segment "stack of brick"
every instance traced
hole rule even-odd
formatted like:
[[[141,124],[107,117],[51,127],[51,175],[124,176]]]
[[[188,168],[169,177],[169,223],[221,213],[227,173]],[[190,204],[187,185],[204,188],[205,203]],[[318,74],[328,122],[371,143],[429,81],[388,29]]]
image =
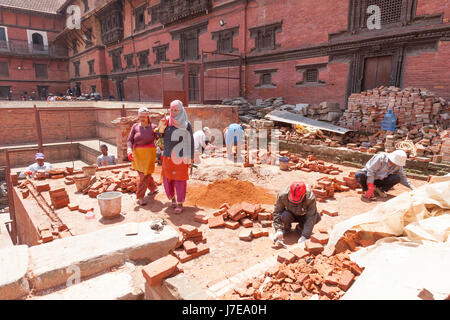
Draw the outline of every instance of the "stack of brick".
[[[131,173],[127,170],[123,171],[119,170],[112,170],[112,174],[106,177],[96,177],[96,181],[87,188],[86,193],[92,198],[96,198],[100,194],[105,192],[118,191],[124,193],[132,193],[136,192],[137,188],[138,180],[136,173]]]
[[[206,244],[207,240],[203,237],[203,233],[193,226],[189,225],[183,225],[178,228],[181,233],[178,244],[177,245],[177,249],[173,251],[173,255],[181,262],[184,263],[207,253],[209,253],[210,249]]]
[[[450,111],[448,103],[445,99],[436,97],[433,93],[425,89],[409,88],[402,89],[395,87],[382,87],[384,86],[358,94],[352,94],[348,100],[348,107],[344,114],[340,120],[340,125],[349,128],[376,133],[381,127],[381,123],[388,109],[392,109],[397,118],[397,122],[399,126],[405,126],[409,129],[415,126],[422,126],[430,124],[438,125],[443,123],[447,118],[446,114]]]
[[[334,175],[338,175],[343,171],[337,167],[331,164],[325,164],[325,162],[321,160],[317,160],[313,155],[308,156],[306,160],[301,158],[297,155],[291,153],[287,151],[282,151],[278,153],[282,157],[289,157],[290,160],[288,164],[290,170],[299,170],[307,172],[318,172],[326,174]]]
[[[324,233],[312,234],[311,240],[306,243],[306,250],[298,247],[289,251],[282,251],[278,256],[278,260],[280,264],[267,271],[263,279],[255,279],[247,283],[245,288],[235,289],[234,294],[225,298],[234,299],[236,294],[241,298],[261,300],[279,300],[298,299],[303,300],[309,299],[314,295],[318,295],[321,300],[337,300],[341,298],[363,271],[356,263],[351,261],[349,257],[349,251],[339,253],[329,257],[322,255],[323,246],[328,242],[328,235]],[[263,283],[263,280],[269,276],[269,282]]]
[[[207,223],[211,229],[216,228],[223,227],[231,229],[236,229],[243,228],[239,234],[239,238],[244,241],[250,241],[257,238],[269,235],[269,232],[262,228],[266,228],[272,226],[273,214],[263,209],[261,205],[249,204],[251,203],[243,202],[239,204],[230,205],[226,203],[220,206],[219,210],[213,213],[213,217],[209,218],[209,219],[202,215],[197,215],[195,218],[196,221],[202,223]]]
[[[318,202],[326,202],[327,198],[333,197],[335,192],[344,192],[352,190],[355,190],[361,186],[358,183],[355,178],[355,172],[350,172],[347,177],[338,178],[324,177],[317,180],[317,184],[313,186],[312,190],[314,193]]]
[[[65,188],[62,188],[58,189],[49,191],[50,196],[52,205],[54,209],[58,209],[66,207],[70,202],[69,197]]]

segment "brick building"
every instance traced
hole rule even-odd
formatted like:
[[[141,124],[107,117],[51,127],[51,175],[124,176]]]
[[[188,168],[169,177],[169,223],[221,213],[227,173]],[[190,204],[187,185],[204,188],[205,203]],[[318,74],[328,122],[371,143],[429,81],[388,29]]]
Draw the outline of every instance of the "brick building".
[[[62,93],[66,91],[68,86],[68,54],[66,46],[62,43],[56,43],[55,38],[64,26],[64,17],[57,13],[57,9],[63,4],[64,0],[43,0],[35,1],[13,0],[0,0],[0,99],[6,99],[10,93],[12,99],[18,99],[26,93],[27,97],[32,96],[36,99],[45,98],[48,93]]]
[[[450,56],[450,8],[447,0],[344,0],[340,1],[314,0],[299,1],[287,0],[67,0],[54,12],[38,13],[60,22],[66,20],[67,9],[76,4],[80,9],[82,20],[80,30],[65,26],[57,31],[45,26],[55,43],[64,43],[68,49],[68,59],[50,60],[50,65],[68,66],[68,73],[47,77],[79,87],[84,92],[98,91],[105,97],[113,96],[117,99],[149,101],[162,101],[162,84],[165,90],[182,90],[185,85],[189,86],[190,100],[199,101],[203,91],[205,100],[219,100],[244,94],[249,100],[279,96],[283,96],[288,103],[318,103],[325,100],[338,102],[344,106],[348,95],[381,85],[425,87],[450,100],[450,71],[447,66]],[[202,51],[237,54],[242,57],[241,78],[239,82],[240,60],[235,56],[205,54],[202,66]],[[189,79],[184,79],[184,68],[166,63],[190,61],[188,69]],[[12,16],[14,11],[1,8],[0,26],[7,25],[4,16]],[[16,79],[11,70],[10,79],[0,78],[7,85]],[[165,61],[164,84],[161,79],[161,61]],[[0,2],[20,3],[26,1],[0,0]],[[381,15],[377,25],[377,9]],[[2,60],[15,58],[2,56]],[[30,17],[36,11],[28,11]],[[199,76],[203,71],[204,81]]]

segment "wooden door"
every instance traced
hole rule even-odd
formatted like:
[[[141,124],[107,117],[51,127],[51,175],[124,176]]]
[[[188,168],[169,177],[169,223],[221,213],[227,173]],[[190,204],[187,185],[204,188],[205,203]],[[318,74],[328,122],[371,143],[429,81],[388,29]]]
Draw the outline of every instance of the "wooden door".
[[[390,78],[392,70],[392,64],[393,56],[381,56],[377,57],[366,58],[365,61],[364,75],[363,86],[362,91],[370,90],[376,88],[380,86],[390,86]]]

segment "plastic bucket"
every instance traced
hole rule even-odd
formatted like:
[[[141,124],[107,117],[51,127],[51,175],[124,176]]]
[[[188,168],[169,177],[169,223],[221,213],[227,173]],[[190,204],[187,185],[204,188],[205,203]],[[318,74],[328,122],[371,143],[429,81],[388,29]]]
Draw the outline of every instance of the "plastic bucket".
[[[120,192],[107,192],[97,195],[97,199],[99,204],[100,210],[101,215],[105,218],[113,218],[119,216],[121,212],[121,203],[122,195],[124,195]]]
[[[289,166],[288,164],[290,159],[287,157],[280,157],[279,160],[279,164],[280,170],[288,170]]]

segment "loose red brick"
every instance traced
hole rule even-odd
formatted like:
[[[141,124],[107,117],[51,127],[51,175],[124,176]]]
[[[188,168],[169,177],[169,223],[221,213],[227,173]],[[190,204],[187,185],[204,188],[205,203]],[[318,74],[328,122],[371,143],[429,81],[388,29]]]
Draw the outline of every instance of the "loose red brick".
[[[99,195],[99,191],[97,190],[89,190],[88,194],[90,198],[95,198]]]
[[[36,188],[38,192],[50,191],[50,185],[47,183],[39,183],[41,184],[36,184]]]
[[[68,205],[67,205],[70,210],[73,211],[78,210],[79,206],[76,204],[69,203]]]
[[[359,267],[355,262],[351,261],[349,263],[350,267],[350,271],[357,276],[361,275],[362,271],[363,273],[363,268]]]
[[[223,209],[224,208],[229,209],[230,207],[231,206],[227,203],[222,204],[219,208],[219,209]]]
[[[242,210],[248,214],[254,214],[255,210],[256,210],[255,205],[254,205],[246,202],[242,202],[241,204]]]
[[[254,227],[253,226],[253,221],[249,220],[251,219],[246,218],[241,220],[240,221],[243,227],[248,228]]]
[[[28,189],[26,190],[21,191],[21,192],[23,199],[26,199],[29,195],[29,190]]]
[[[223,216],[215,216],[217,217],[213,217],[209,219],[208,218],[208,222],[209,228],[216,228],[224,226],[225,222],[224,221]]]
[[[295,255],[288,251],[283,251],[280,253],[279,254],[277,258],[277,261],[281,263],[291,263],[295,261],[296,257]]]
[[[269,231],[267,230],[262,230],[262,236],[264,236],[268,237],[269,235]]]
[[[247,214],[243,211],[231,218],[234,221],[238,221],[242,219],[246,218]]]
[[[224,214],[225,213],[221,211],[217,211],[213,213],[213,216],[220,216]]]
[[[118,184],[114,183],[112,183],[106,190],[107,192],[111,192],[116,190],[118,188]]]
[[[339,277],[335,275],[328,275],[324,277],[324,281],[326,284],[337,285],[339,282]]]
[[[198,232],[198,228],[191,225],[183,225],[179,227],[179,230],[186,235],[190,235],[191,234],[196,233]]]
[[[251,241],[253,239],[252,232],[252,231],[248,229],[243,229],[239,234],[239,239],[245,241]]]
[[[309,278],[309,274],[305,273],[301,273],[297,276],[296,281],[297,279],[297,283],[302,284]]]
[[[169,255],[152,262],[142,269],[142,272],[149,286],[156,286],[160,285],[163,279],[171,275],[175,270],[179,262],[176,258],[171,255]]]
[[[198,251],[196,252],[191,254],[187,254],[184,250],[180,251],[174,251],[174,255],[177,257],[180,262],[184,263],[200,256],[210,252],[210,248],[207,245],[203,244],[199,244],[197,248],[198,248]]]
[[[208,218],[205,216],[204,215],[196,214],[194,217],[194,221],[205,224],[209,223],[208,222]]]
[[[326,296],[331,299],[333,298],[335,294],[338,290],[338,288],[334,286],[331,286],[326,284],[322,284],[321,288],[320,289],[320,293]]]
[[[423,300],[435,300],[434,297],[434,296],[431,292],[424,288],[425,289],[422,289],[418,295],[419,298]]]
[[[94,209],[92,208],[84,207],[80,207],[79,206],[78,211],[82,213],[88,213],[86,212],[91,211]]]
[[[241,204],[235,204],[228,209],[228,213],[229,217],[233,219],[241,213],[243,212],[243,210]]]
[[[203,233],[201,231],[197,231],[197,232],[192,233],[188,235],[183,234],[185,239],[187,239],[185,240],[195,238],[199,237],[203,237]]]
[[[41,236],[43,243],[45,243],[53,241],[53,235],[51,231],[49,230],[44,230],[41,232]]]
[[[263,222],[261,221],[271,220],[271,215],[272,217],[271,213],[266,212],[262,212],[258,214],[258,221]]]
[[[320,253],[324,250],[324,247],[319,243],[315,243],[308,240],[307,242],[306,240],[305,247],[306,251],[310,252],[312,254],[316,255]]]
[[[56,198],[62,195],[68,194],[67,193],[65,189],[66,188],[57,188],[59,189],[51,190],[50,189],[49,194],[51,198]]]
[[[65,177],[64,174],[58,174],[56,175],[51,175],[50,178],[53,179],[60,179]]]
[[[98,181],[96,182],[92,185],[90,189],[93,190],[97,190],[104,185],[103,184],[101,181]]]
[[[349,287],[350,287],[354,280],[355,276],[351,271],[345,270],[341,275],[339,278],[339,282],[338,285],[341,290],[346,291],[347,291]]]
[[[289,251],[298,259],[301,259],[309,255],[310,255],[310,253],[306,251],[302,248],[297,247]]]
[[[259,229],[252,229],[252,235],[254,238],[258,238],[263,236],[263,230]]]
[[[189,254],[194,253],[198,251],[198,249],[194,242],[192,241],[184,241],[183,243],[183,247],[186,252],[187,253]]]
[[[64,182],[64,184],[69,185],[71,185],[75,183],[73,180],[65,179]]]
[[[319,244],[326,245],[328,242],[329,238],[328,234],[320,233],[316,233],[318,234],[313,234],[311,237],[311,241],[317,243],[321,243]]]
[[[292,291],[296,292],[300,291],[302,287],[301,285],[296,283],[292,283],[291,285],[290,283],[290,286],[292,290]]]
[[[236,229],[239,228],[240,224],[238,221],[226,221],[224,224],[226,228],[232,229]]]

